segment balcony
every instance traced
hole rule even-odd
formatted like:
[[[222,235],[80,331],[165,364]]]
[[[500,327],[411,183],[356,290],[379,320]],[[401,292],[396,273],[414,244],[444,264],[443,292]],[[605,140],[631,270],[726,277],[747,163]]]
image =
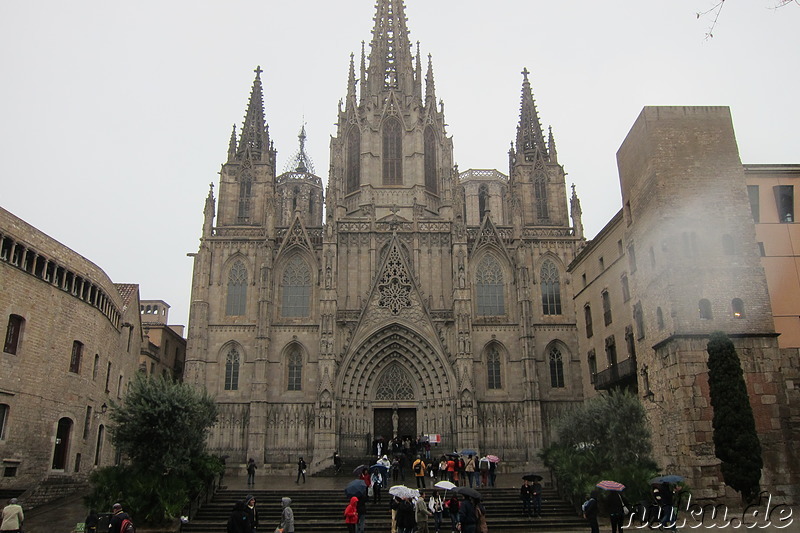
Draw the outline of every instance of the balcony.
[[[594,386],[596,390],[607,390],[613,388],[626,388],[637,389],[637,368],[636,359],[629,358],[619,362],[600,372],[596,376]]]

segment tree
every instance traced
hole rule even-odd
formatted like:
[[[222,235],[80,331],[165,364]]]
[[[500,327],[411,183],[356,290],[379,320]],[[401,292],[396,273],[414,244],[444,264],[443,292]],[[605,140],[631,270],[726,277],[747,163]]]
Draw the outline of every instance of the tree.
[[[717,0],[711,8],[705,11],[696,13],[697,18],[708,16],[712,17],[712,22],[706,34],[706,39],[713,38],[713,32],[719,19],[720,15],[725,4],[725,0]],[[800,5],[800,0],[772,0],[772,9],[775,9],[786,6],[792,3]]]
[[[101,468],[90,476],[91,491],[85,502],[92,508],[109,509],[112,503],[121,500],[127,510],[140,522],[156,524],[175,518],[191,499],[206,487],[222,470],[222,462],[206,453],[207,428],[213,424],[217,417],[215,401],[204,391],[199,391],[191,386],[160,377],[151,379],[139,373],[132,382],[128,392],[121,404],[112,403],[110,434],[113,444],[128,459],[124,465]]]
[[[713,409],[713,439],[716,457],[720,459],[722,472],[725,483],[740,493],[744,501],[749,502],[758,494],[763,463],[760,444],[755,426],[755,422],[738,355],[733,344],[724,332],[716,332],[711,335],[707,346],[708,358],[710,401]]]
[[[546,466],[553,469],[563,495],[575,502],[580,501],[600,479],[611,479],[625,484],[630,498],[634,500],[645,499],[649,490],[647,482],[657,471],[657,466],[653,460],[651,438],[644,409],[636,395],[626,391],[613,392],[590,399],[580,407],[570,412],[558,421],[558,440],[541,453]]]

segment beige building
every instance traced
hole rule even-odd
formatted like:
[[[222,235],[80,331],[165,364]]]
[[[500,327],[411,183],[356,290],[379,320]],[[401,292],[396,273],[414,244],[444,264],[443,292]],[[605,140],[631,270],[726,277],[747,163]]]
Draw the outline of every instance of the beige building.
[[[0,489],[38,489],[40,499],[46,499],[48,485],[63,490],[72,483],[81,484],[95,467],[115,464],[115,452],[109,441],[106,425],[109,421],[107,410],[112,401],[120,401],[135,371],[142,341],[137,284],[114,284],[100,267],[0,207],[0,315],[4,322],[4,342],[0,365]],[[32,491],[25,496],[29,505],[35,500]]]
[[[336,135],[331,139],[331,159],[326,194],[304,151],[302,132],[300,150],[284,174],[276,173],[276,154],[265,123],[260,68],[256,73],[242,130],[232,134],[217,196],[208,193],[200,248],[195,255],[185,380],[206,387],[217,399],[221,416],[210,437],[211,448],[243,464],[249,456],[275,467],[288,467],[301,455],[315,468],[328,465],[335,449],[345,457],[364,457],[376,437],[440,435],[442,452],[466,447],[500,455],[507,465],[533,465],[538,451],[552,440],[554,419],[582,399],[582,382],[570,283],[565,270],[583,243],[579,201],[573,192],[570,203],[553,136],[543,134],[526,70],[523,77],[520,114],[507,175],[496,170],[458,171],[453,162],[453,140],[445,129],[444,109],[436,93],[431,60],[424,68],[419,51],[413,52],[401,0],[379,0],[370,48],[342,74],[348,88],[339,109]]]
[[[665,471],[686,474],[696,497],[716,497],[725,492],[712,440],[712,410],[708,397],[707,336],[718,329],[730,334],[740,355],[764,456],[762,486],[776,496],[795,499],[800,481],[800,461],[792,445],[800,436],[797,415],[800,397],[794,385],[799,377],[797,350],[779,348],[777,318],[797,302],[782,301],[798,291],[794,257],[776,257],[790,252],[791,226],[785,211],[779,224],[772,195],[783,166],[760,172],[741,164],[729,110],[725,107],[645,107],[617,153],[623,208],[571,263],[569,270],[578,287],[575,293],[580,354],[586,376],[584,395],[617,387],[639,391],[652,426],[656,458]],[[763,209],[763,222],[754,225],[750,202]],[[780,321],[788,338],[796,335],[796,327]],[[772,301],[784,306],[774,321]],[[760,196],[747,186],[756,182],[765,193]],[[795,276],[783,285],[775,283],[783,276]],[[786,205],[775,192],[779,208]]]
[[[778,339],[779,346],[783,348],[800,348],[800,224],[795,213],[796,195],[800,188],[800,165],[784,165],[748,164],[744,166],[748,194],[756,231],[756,237],[771,296],[771,304],[776,330],[780,335]]]
[[[184,325],[168,325],[170,305],[161,300],[141,300],[140,305],[141,322],[143,329],[144,337],[139,362],[139,370],[149,376],[160,376],[176,380],[182,380],[186,353],[186,341],[183,337]]]

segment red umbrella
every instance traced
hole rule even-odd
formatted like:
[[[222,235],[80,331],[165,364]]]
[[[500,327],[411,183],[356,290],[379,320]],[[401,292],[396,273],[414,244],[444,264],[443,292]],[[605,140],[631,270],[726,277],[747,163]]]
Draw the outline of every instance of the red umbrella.
[[[596,484],[596,487],[606,490],[619,492],[625,489],[625,486],[621,483],[613,481],[608,480],[604,480]]]
[[[487,455],[486,457],[488,460],[489,461],[493,463],[498,463],[500,462],[500,458],[498,456],[489,454],[491,455]]]

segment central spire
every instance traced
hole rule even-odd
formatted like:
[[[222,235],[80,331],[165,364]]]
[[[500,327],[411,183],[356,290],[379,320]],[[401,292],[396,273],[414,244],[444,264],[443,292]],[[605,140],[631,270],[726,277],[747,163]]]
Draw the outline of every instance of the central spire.
[[[246,113],[244,119],[240,140],[237,147],[237,155],[241,156],[249,151],[251,155],[257,158],[266,158],[269,147],[269,138],[264,114],[263,95],[263,90],[260,75],[263,71],[259,65],[254,71],[256,75],[253,83]]]
[[[529,72],[526,67],[522,72],[524,78],[523,81],[520,111],[520,119],[517,131],[517,144],[516,149],[519,154],[524,154],[527,160],[537,149],[546,161],[549,159],[547,148],[545,143],[541,124],[539,118],[528,77]]]
[[[371,49],[369,57],[368,80],[370,94],[376,94],[388,90],[398,90],[407,94],[413,94],[414,81],[413,62],[409,33],[407,27],[403,0],[378,0],[376,4],[376,14],[372,40],[370,44]]]

